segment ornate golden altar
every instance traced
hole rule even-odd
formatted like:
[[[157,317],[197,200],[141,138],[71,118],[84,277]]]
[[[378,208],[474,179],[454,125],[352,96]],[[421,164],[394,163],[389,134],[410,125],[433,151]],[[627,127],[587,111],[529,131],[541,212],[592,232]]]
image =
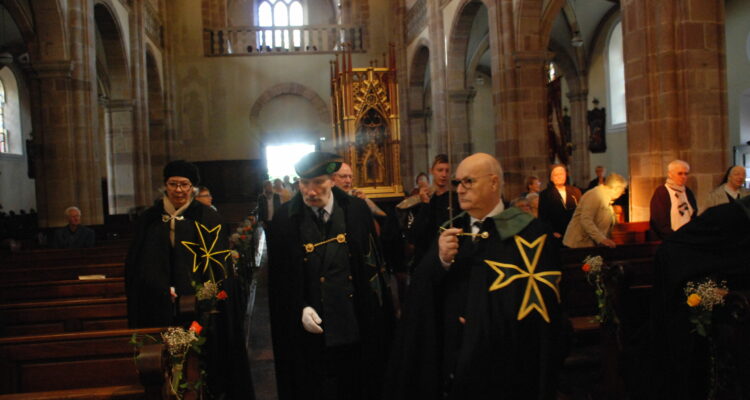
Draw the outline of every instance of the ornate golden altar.
[[[394,49],[391,45],[387,61],[384,54],[383,67],[378,67],[376,62],[365,68],[353,68],[352,63],[352,55],[350,50],[346,50],[336,55],[336,60],[331,62],[331,92],[334,146],[337,153],[343,156],[352,167],[354,175],[353,185],[371,198],[401,197],[404,193],[400,173],[400,140],[398,94]]]

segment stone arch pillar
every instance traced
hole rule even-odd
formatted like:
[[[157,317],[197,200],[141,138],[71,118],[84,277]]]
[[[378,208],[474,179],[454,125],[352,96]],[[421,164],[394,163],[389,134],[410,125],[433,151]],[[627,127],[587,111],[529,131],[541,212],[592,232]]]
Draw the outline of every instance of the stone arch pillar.
[[[409,148],[410,152],[402,151],[402,155],[409,155],[411,159],[408,172],[404,172],[407,179],[403,182],[411,182],[416,174],[420,171],[425,172],[429,166],[431,150],[430,146],[431,138],[430,121],[432,117],[430,90],[425,86],[430,80],[426,74],[429,63],[430,53],[429,43],[423,39],[412,57],[407,92],[408,114],[406,120],[408,124],[408,134],[402,135],[405,150]]]
[[[724,1],[707,2],[698,0],[675,2],[665,2],[657,0],[622,0],[622,14],[627,106],[629,160],[631,180],[631,221],[648,220],[650,198],[655,188],[664,183],[667,163],[676,158],[683,159],[692,165],[688,185],[696,194],[700,210],[708,194],[727,168],[729,158],[727,116],[725,51],[724,42]]]

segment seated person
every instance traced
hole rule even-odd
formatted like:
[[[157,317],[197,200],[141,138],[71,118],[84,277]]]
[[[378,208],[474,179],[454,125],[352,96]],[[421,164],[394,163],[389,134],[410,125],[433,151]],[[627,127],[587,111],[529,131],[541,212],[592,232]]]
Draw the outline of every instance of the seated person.
[[[615,248],[615,243],[611,238],[611,231],[616,219],[612,205],[613,201],[622,195],[627,185],[626,181],[621,175],[613,173],[606,178],[604,185],[597,186],[583,194],[564,235],[563,244],[571,248],[593,247],[599,245]]]
[[[65,214],[68,220],[68,225],[60,228],[54,231],[52,243],[52,247],[57,248],[82,248],[93,247],[95,243],[95,232],[91,229],[85,226],[81,225],[81,212],[79,208],[72,206],[65,209]]]

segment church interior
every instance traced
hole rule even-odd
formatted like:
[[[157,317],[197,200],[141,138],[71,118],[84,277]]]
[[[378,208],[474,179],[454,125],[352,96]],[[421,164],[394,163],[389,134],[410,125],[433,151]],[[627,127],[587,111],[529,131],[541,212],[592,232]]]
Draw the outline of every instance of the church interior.
[[[741,0],[0,0],[0,259],[0,270],[5,273],[0,294],[0,399],[47,399],[164,398],[164,371],[142,360],[135,370],[126,318],[123,267],[137,216],[163,196],[162,168],[173,159],[194,162],[224,222],[234,229],[254,210],[265,180],[294,175],[293,164],[313,149],[339,154],[353,166],[354,184],[387,212],[413,190],[418,174],[429,173],[435,156],[447,153],[453,166],[475,152],[489,153],[502,164],[502,197],[507,203],[527,191],[526,178],[535,175],[546,187],[552,163],[566,164],[570,184],[585,189],[599,165],[626,178],[629,190],[613,232],[618,248],[566,249],[560,259],[574,344],[562,370],[559,399],[632,398],[626,339],[644,325],[658,242],[647,232],[652,194],[664,181],[670,161],[680,159],[691,165],[687,182],[701,211],[731,165],[750,166],[750,2]],[[249,347],[256,399],[276,399],[264,273],[260,270]],[[600,254],[626,272],[618,287],[621,327],[613,330],[595,319],[597,300],[579,265],[590,254]],[[96,231],[97,246],[89,249],[48,250],[52,230],[68,225],[68,207],[78,207],[82,223]],[[158,328],[139,329],[138,333],[158,335]]]

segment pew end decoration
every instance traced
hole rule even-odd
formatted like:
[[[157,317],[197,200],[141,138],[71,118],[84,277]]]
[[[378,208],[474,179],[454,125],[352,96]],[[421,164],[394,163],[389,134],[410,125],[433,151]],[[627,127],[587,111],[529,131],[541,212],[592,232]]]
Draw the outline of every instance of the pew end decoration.
[[[229,237],[231,252],[230,251],[231,259],[234,269],[240,280],[243,291],[247,294],[250,290],[254,277],[255,271],[260,268],[264,252],[265,240],[265,236],[263,231],[259,226],[255,216],[250,216],[242,222],[233,234]]]
[[[723,306],[729,292],[726,281],[715,281],[709,277],[700,282],[688,281],[684,289],[685,303],[689,309],[689,320],[693,327],[693,332],[707,339],[709,356],[708,361],[709,388],[708,399],[715,399],[717,394],[723,385],[721,371],[726,369],[725,362],[725,356],[720,356],[716,335],[713,328],[714,312]]]
[[[624,274],[623,268],[621,264],[609,265],[605,263],[602,256],[587,256],[584,260],[581,268],[584,273],[589,284],[594,287],[597,300],[598,313],[595,319],[604,326],[608,325],[618,329],[620,321],[615,308],[615,287],[621,279]]]
[[[690,315],[689,320],[694,326],[694,332],[704,337],[709,336],[714,307],[724,304],[724,299],[728,292],[726,281],[716,282],[710,278],[697,283],[692,281],[687,282],[684,292],[686,297],[686,303],[690,310]]]
[[[206,374],[202,367],[200,357],[202,353],[201,348],[206,341],[205,337],[200,335],[203,328],[196,320],[187,329],[180,327],[170,327],[160,334],[159,338],[149,335],[140,335],[133,333],[130,342],[134,347],[134,356],[136,365],[139,369],[143,368],[143,362],[139,359],[144,351],[155,345],[159,345],[162,360],[166,360],[166,384],[168,392],[167,398],[175,398],[179,400],[186,398],[202,398],[204,393],[204,385]]]

